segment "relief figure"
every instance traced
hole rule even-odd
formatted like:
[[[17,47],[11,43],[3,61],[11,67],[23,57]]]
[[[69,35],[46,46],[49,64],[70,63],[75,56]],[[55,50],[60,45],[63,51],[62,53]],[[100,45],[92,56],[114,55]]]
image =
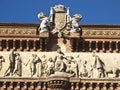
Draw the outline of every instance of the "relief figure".
[[[58,48],[57,53],[57,55],[54,60],[55,62],[55,71],[61,72],[65,72],[66,70],[66,64],[64,62],[65,58],[66,59],[63,52],[62,53],[60,48]]]
[[[14,54],[16,55],[15,58],[15,67],[13,73],[14,74],[19,75],[17,76],[22,76],[22,61],[19,53]]]
[[[6,61],[5,60],[4,57],[0,55],[0,71],[1,71],[3,66],[2,63]]]
[[[52,58],[49,58],[47,63],[46,64],[45,71],[47,76],[51,76],[49,75],[54,74],[54,62]]]
[[[32,78],[37,72],[37,76],[41,76],[41,64],[42,66],[40,58],[36,55],[38,54],[32,54],[31,58],[29,60],[26,65],[27,66],[29,62],[30,69],[31,75]]]
[[[101,78],[105,77],[105,65],[100,58],[100,57],[95,54],[95,52],[93,52],[92,58],[91,71],[91,77],[96,78]]]
[[[50,21],[48,17],[46,17],[46,15],[42,12],[38,14],[38,18],[41,20],[42,20],[40,25],[38,29],[40,32],[40,33],[44,32],[48,32],[49,27],[49,23]]]
[[[13,72],[15,67],[15,55],[14,50],[11,50],[9,56],[9,63],[10,61],[9,66],[4,75],[5,76],[13,76]]]

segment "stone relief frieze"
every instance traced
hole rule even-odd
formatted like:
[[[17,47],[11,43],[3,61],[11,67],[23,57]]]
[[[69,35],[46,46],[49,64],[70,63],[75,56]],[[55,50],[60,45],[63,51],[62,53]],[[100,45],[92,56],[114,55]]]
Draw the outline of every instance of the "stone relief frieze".
[[[87,30],[82,32],[83,34],[81,35],[89,35],[90,36],[95,35],[99,35],[103,36],[107,35],[112,36],[120,36],[120,32],[117,30],[116,32],[115,30],[113,31],[114,30],[108,31],[98,31],[100,30],[92,31],[93,30],[89,31]]]
[[[58,48],[57,52],[45,52],[47,53],[41,52],[18,52],[11,50],[13,51],[7,52],[0,52],[1,56],[0,54],[0,77],[46,77],[57,76],[61,76],[81,78],[119,78],[120,76],[120,68],[119,54],[112,54],[108,53],[100,54],[94,52],[92,53],[64,53],[59,49]]]
[[[17,29],[5,28],[0,28],[0,34],[19,34],[17,35],[22,34],[26,34],[27,35],[32,34],[36,34],[35,30],[25,29],[21,30],[23,29]]]
[[[4,57],[0,55],[0,71],[1,71],[3,67],[2,63],[3,65],[3,61],[4,63],[5,61]]]

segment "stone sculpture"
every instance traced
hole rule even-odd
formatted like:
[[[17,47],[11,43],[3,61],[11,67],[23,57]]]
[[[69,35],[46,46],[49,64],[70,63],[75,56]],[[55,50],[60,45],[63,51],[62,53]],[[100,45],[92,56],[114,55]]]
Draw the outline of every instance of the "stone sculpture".
[[[66,70],[66,66],[63,60],[65,59],[64,54],[61,50],[60,46],[57,50],[57,54],[54,61],[55,61],[55,71],[61,72],[65,72]]]
[[[19,75],[17,76],[22,76],[22,61],[19,53],[15,53],[15,67],[13,73],[14,74]]]
[[[1,71],[3,66],[2,63],[6,61],[5,60],[3,56],[1,54],[0,57],[0,71]]]
[[[51,76],[49,75],[54,74],[54,62],[52,58],[49,58],[47,63],[46,64],[45,70],[46,76]]]
[[[15,67],[15,55],[14,50],[11,50],[9,56],[9,66],[7,70],[6,71],[4,76],[13,76],[13,72]]]
[[[96,78],[94,77],[98,78],[105,77],[105,65],[99,57],[99,56],[96,55],[94,51],[92,57],[93,61],[91,65],[91,77]]]
[[[46,17],[46,15],[42,12],[41,11],[38,15],[38,17],[41,21],[42,20],[39,28],[37,29],[41,32],[40,33],[44,32],[48,32],[49,30],[49,23],[50,21],[48,17]]]
[[[45,54],[39,59],[41,59],[42,65],[42,70],[41,74],[42,76],[46,76],[47,74],[46,73],[47,61],[46,55]]]
[[[44,13],[39,13],[38,16],[39,19],[42,20],[42,21],[38,30],[41,32],[39,33],[46,32],[49,30],[51,34],[57,34],[58,37],[63,37],[65,35],[69,35],[71,31],[72,32],[76,33],[78,32],[82,29],[79,28],[79,26],[78,22],[82,19],[82,16],[79,14],[75,14],[73,18],[71,20],[70,11],[69,7],[65,7],[65,6],[60,4],[58,5],[53,6],[55,7],[51,7],[50,14],[49,18],[47,17],[46,16]],[[48,28],[49,25],[49,29]]]
[[[80,64],[79,71],[79,76],[80,78],[84,77],[88,77],[87,62],[85,59],[84,62],[83,60]]]
[[[72,28],[71,28],[70,32],[80,32],[81,28],[80,28],[78,23],[82,18],[83,17],[79,14],[75,14],[73,18],[71,20],[71,24]]]
[[[29,62],[30,67],[31,77],[33,77],[37,72],[37,76],[39,76],[40,78],[41,74],[41,68],[42,66],[40,58],[36,55],[38,54],[32,54],[31,58],[29,60],[26,65],[27,66]]]
[[[94,51],[89,57],[85,58],[81,58],[80,55],[74,56],[75,55],[70,55],[62,52],[60,47],[58,47],[57,52],[54,57],[50,56],[49,57],[45,54],[40,57],[36,54],[32,54],[30,58],[25,65],[25,67],[27,68],[24,68],[21,66],[25,63],[22,63],[21,55],[13,50],[12,49],[9,55],[9,66],[5,73],[4,72],[4,76],[13,76],[24,77],[22,71],[24,71],[24,69],[28,68],[31,71],[29,72],[28,72],[31,77],[42,77],[57,76],[62,75],[67,77],[86,78],[104,78],[109,77],[109,73],[112,74],[111,77],[119,77],[120,75],[120,70],[118,66],[116,65],[116,67],[110,68],[106,67],[106,65],[96,53]],[[3,56],[0,56],[0,71],[2,68],[2,62],[5,62],[5,58],[4,60]],[[28,66],[30,67],[26,67],[26,66],[30,65]],[[117,59],[116,61],[118,61]],[[115,63],[117,64],[117,62]]]
[[[55,71],[58,72],[65,72],[66,70],[66,66],[63,60],[64,60],[64,58],[61,54],[61,56],[57,57],[55,63]]]
[[[78,77],[78,65],[76,61],[72,56],[68,56],[66,66],[67,64],[67,68],[66,72],[69,73],[70,76],[72,77]],[[72,75],[70,75],[70,74],[71,74]]]

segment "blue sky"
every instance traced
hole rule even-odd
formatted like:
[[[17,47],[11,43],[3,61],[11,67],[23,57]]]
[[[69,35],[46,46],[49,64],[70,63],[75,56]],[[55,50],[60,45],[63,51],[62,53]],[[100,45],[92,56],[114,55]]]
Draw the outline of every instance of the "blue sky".
[[[62,4],[66,6],[66,7],[70,7],[70,13],[72,17],[75,13],[80,13],[83,17],[81,21],[79,22],[82,24],[120,24],[120,0],[0,0],[0,22],[19,22],[34,23],[38,23],[40,22],[38,18],[37,19],[37,14],[40,12],[44,12],[48,17],[49,15],[49,11],[51,6],[52,7],[58,4]]]

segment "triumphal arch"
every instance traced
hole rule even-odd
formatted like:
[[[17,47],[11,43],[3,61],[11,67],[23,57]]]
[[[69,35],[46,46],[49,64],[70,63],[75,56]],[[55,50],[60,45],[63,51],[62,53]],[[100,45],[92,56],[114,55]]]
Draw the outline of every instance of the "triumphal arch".
[[[0,90],[120,90],[120,25],[80,25],[79,22],[82,18],[82,15],[77,13],[72,16],[70,14],[70,8],[60,4],[54,6],[50,8],[50,15],[46,17],[45,13],[41,12],[38,15],[38,19],[40,19],[40,24],[36,23],[0,23]]]

